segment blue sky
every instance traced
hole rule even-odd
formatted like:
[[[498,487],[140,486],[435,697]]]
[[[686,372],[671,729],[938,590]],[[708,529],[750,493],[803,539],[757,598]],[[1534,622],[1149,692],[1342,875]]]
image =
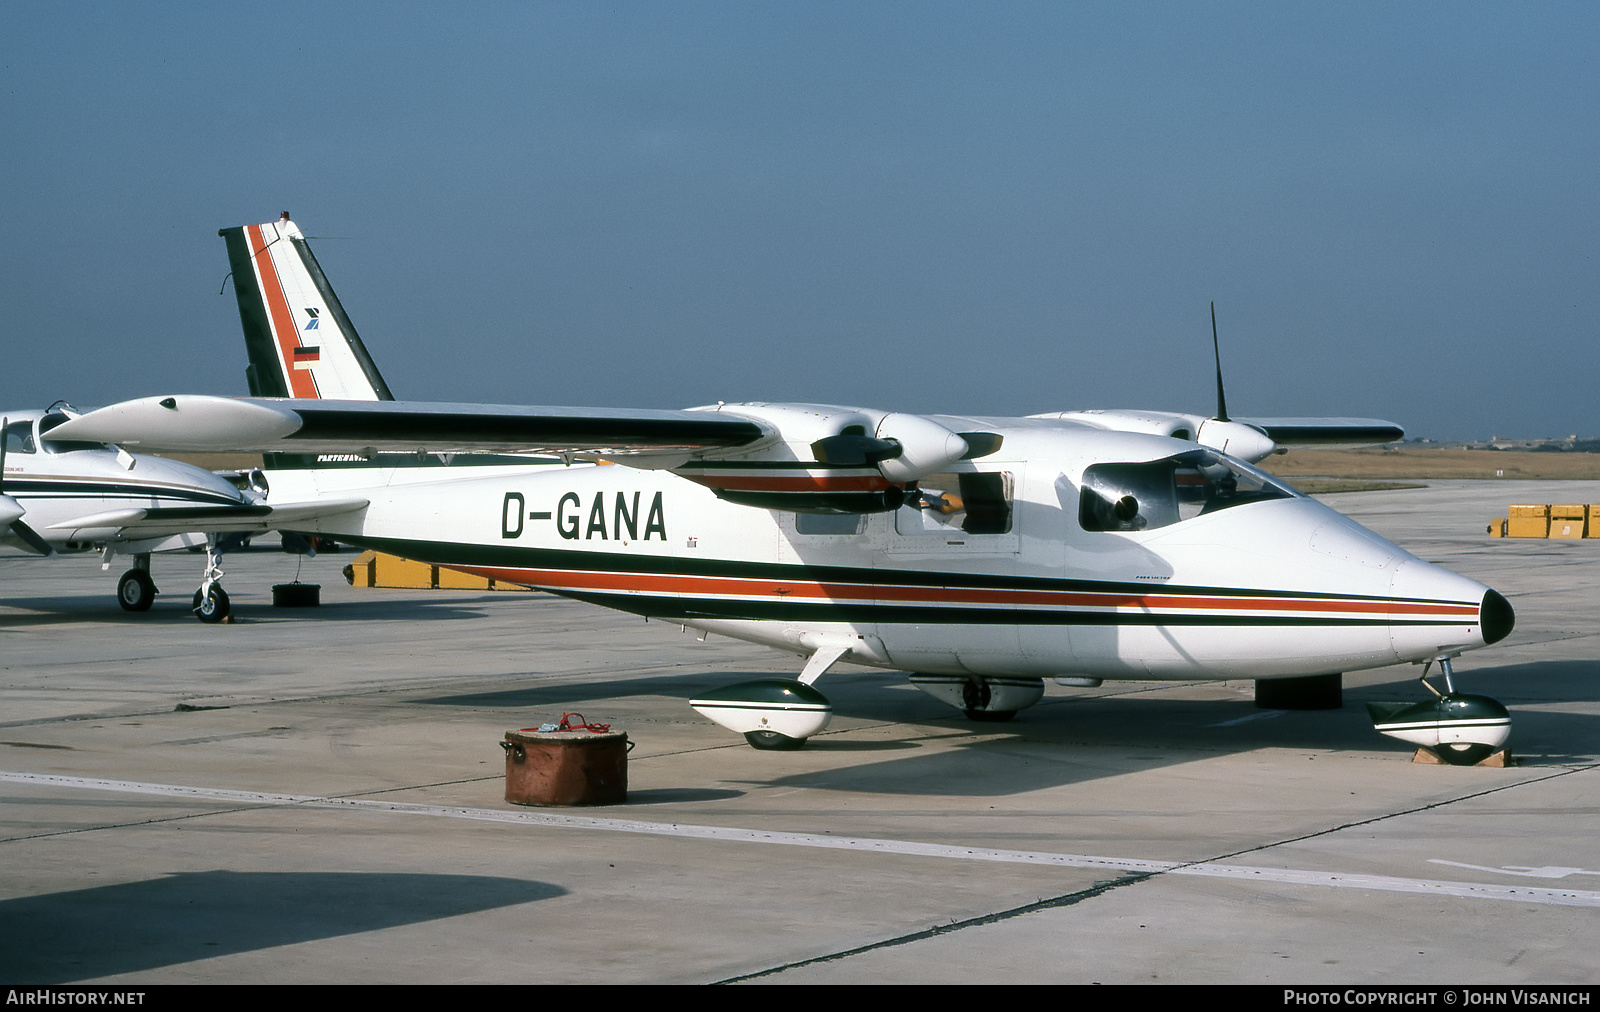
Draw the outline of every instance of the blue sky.
[[[83,406],[166,392],[244,393],[244,356],[218,228],[295,215],[396,394],[405,399],[669,407],[725,400],[805,400],[905,410],[1011,414],[1084,407],[1213,408],[1207,303],[1216,300],[1231,411],[1239,415],[1360,415],[1393,418],[1421,437],[1598,434],[1600,10],[1595,4],[863,3],[66,5],[14,3],[0,10],[5,176],[3,295],[8,312],[0,406],[37,408],[61,396]]]

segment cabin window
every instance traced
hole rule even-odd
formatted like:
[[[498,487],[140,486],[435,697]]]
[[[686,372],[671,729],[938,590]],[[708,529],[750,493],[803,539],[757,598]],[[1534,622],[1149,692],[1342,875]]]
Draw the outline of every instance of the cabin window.
[[[795,513],[795,529],[798,534],[807,535],[856,535],[862,533],[865,523],[865,515],[856,514]]]
[[[1010,533],[1012,525],[1012,479],[1008,472],[936,473],[920,480],[915,489],[909,491],[906,505],[896,515],[896,529],[902,534],[960,531],[976,535]]]
[[[33,425],[32,420],[21,420],[7,424],[4,433],[4,442],[6,454],[21,453],[32,454],[36,452],[35,444],[32,431]]]
[[[1097,464],[1085,469],[1080,496],[1080,524],[1089,531],[1150,531],[1219,510],[1254,502],[1295,497],[1298,493],[1253,467],[1203,448],[1152,462]]]

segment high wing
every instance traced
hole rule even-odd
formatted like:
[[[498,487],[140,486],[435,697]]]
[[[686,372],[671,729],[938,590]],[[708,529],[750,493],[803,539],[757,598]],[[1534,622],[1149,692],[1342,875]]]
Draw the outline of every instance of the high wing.
[[[994,452],[1001,440],[991,432],[956,432],[931,417],[836,406],[750,403],[681,411],[603,411],[576,408],[349,401],[243,399],[182,395],[123,402],[75,418],[64,435],[87,439],[92,432],[140,449],[173,451],[244,450],[269,452],[373,455],[396,452],[443,455],[476,451],[554,454],[570,460],[606,460],[648,470],[670,470],[713,491],[724,500],[765,508],[811,512],[866,513],[898,509],[910,484],[957,461]]]
[[[1177,412],[1108,409],[1053,412],[1032,417],[1074,422],[1105,430],[1143,433],[1194,441],[1254,464],[1283,448],[1297,446],[1350,447],[1379,445],[1403,440],[1406,431],[1394,422],[1378,419],[1334,417],[1260,418],[1224,418]]]
[[[1286,417],[1282,418],[1245,418],[1236,420],[1260,429],[1279,446],[1369,446],[1401,441],[1405,435],[1405,430],[1395,423],[1377,419],[1353,418],[1312,418]]]
[[[95,410],[63,425],[62,438],[93,439],[98,432],[132,448],[201,452],[223,448],[242,451],[318,453],[451,452],[481,451],[610,457],[633,454],[679,456],[753,445],[771,434],[761,425],[746,418],[720,417],[715,411],[651,411],[406,402],[246,399],[194,395],[133,400]]]

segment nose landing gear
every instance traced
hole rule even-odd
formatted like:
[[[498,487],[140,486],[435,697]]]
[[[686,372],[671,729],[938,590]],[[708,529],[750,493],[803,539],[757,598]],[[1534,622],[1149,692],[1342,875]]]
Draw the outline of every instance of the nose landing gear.
[[[1455,692],[1451,657],[1437,659],[1448,690],[1442,694],[1427,680],[1428,662],[1420,680],[1436,697],[1433,701],[1418,703],[1366,703],[1377,732],[1424,747],[1445,764],[1464,766],[1476,765],[1502,749],[1510,738],[1511,717],[1503,705],[1490,697]]]
[[[207,624],[219,623],[227,619],[231,610],[229,597],[219,582],[224,573],[219,566],[223,551],[236,546],[213,534],[206,537],[207,566],[203,582],[194,594],[192,610],[200,621]],[[237,534],[228,537],[242,539]]]

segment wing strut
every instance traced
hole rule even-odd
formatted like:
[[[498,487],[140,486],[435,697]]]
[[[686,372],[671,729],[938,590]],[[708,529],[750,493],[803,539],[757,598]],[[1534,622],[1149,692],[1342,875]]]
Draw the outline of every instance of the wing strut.
[[[811,685],[848,651],[852,645],[848,643],[829,643],[820,647],[813,652],[798,677],[798,681],[806,685]]]

